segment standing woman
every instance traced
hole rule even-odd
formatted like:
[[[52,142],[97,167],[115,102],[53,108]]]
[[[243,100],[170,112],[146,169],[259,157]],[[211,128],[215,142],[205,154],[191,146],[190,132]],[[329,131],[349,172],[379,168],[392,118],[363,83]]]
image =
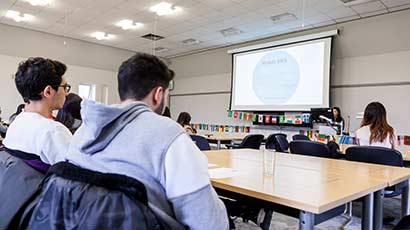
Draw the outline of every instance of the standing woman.
[[[386,110],[382,103],[377,102],[373,102],[368,104],[365,110],[363,119],[361,124],[361,128],[356,131],[356,138],[358,138],[360,145],[367,146],[377,146],[390,148],[394,148],[396,139],[393,128],[388,124],[387,119]]]
[[[197,133],[195,129],[191,127],[190,123],[191,119],[191,117],[189,113],[185,112],[181,112],[178,117],[177,122],[178,123],[184,128],[187,133],[191,134],[195,134]]]
[[[332,108],[332,122],[336,125],[337,125],[339,135],[343,132],[344,128],[344,120],[341,115],[341,111],[340,108],[335,106],[335,107]]]

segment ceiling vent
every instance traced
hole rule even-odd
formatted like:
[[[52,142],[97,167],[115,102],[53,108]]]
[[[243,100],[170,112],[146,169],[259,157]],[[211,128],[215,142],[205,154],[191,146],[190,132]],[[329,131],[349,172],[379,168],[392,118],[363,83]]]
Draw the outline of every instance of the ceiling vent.
[[[221,30],[220,31],[221,34],[226,37],[237,35],[242,33],[244,32],[236,28],[232,27],[231,27],[229,28],[228,28]]]
[[[163,39],[164,39],[164,37],[150,33],[151,34],[147,34],[140,37],[150,40],[155,41],[157,41]]]
[[[168,51],[170,49],[163,47],[155,47],[154,50],[155,52],[159,53]]]
[[[298,18],[293,14],[289,13],[285,13],[283,14],[272,16],[269,18],[273,21],[271,22],[278,23],[285,22],[295,20]]]
[[[185,45],[195,45],[201,43],[200,41],[193,38],[188,38],[190,39],[186,39],[181,42]]]
[[[351,6],[363,4],[369,2],[376,1],[374,0],[339,0],[346,6]]]

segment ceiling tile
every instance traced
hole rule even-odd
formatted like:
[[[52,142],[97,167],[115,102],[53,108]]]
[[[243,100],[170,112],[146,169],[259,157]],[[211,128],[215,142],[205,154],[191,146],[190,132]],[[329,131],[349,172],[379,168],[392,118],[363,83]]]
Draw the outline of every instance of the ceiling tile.
[[[410,0],[381,0],[386,6],[390,8],[392,7],[396,7],[408,4],[410,4]]]
[[[360,14],[369,13],[382,10],[385,10],[386,8],[380,1],[376,1],[374,2],[370,2],[353,6],[351,8],[356,12]]]

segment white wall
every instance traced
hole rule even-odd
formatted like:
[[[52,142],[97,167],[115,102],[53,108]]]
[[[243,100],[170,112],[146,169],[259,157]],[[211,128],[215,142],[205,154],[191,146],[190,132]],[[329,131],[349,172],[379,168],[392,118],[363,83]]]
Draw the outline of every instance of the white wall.
[[[108,87],[108,103],[110,104],[119,102],[119,97],[117,91],[116,73],[111,71],[102,70],[72,65],[67,65],[67,71],[65,75],[67,82],[73,86],[71,92],[78,93],[78,85],[81,83],[92,83],[96,84],[96,100],[102,102],[103,102],[103,94],[102,92],[104,87]],[[2,114],[0,115],[3,119],[7,119],[11,114],[15,112],[17,105],[23,103],[22,99],[15,86],[13,74],[15,74],[18,64],[27,58],[22,58],[3,55],[0,55],[0,69],[1,83],[0,87],[1,93],[0,102],[0,106],[2,110]]]
[[[2,24],[0,24],[0,93],[0,106],[2,110],[1,118],[6,119],[15,111],[17,105],[23,102],[15,87],[13,77],[17,69],[19,62],[33,56],[38,56],[50,58],[61,61],[66,64],[68,68],[66,74],[67,81],[72,85],[72,92],[78,92],[78,84],[83,83],[87,83],[96,84],[96,99],[103,102],[103,88],[108,86],[108,103],[115,103],[119,102],[119,97],[117,91],[117,69],[122,62],[134,54],[134,52],[72,39],[15,27]]]
[[[363,19],[317,29],[285,35],[239,45],[222,48],[185,56],[173,58],[171,68],[176,71],[175,90],[171,92],[171,110],[173,114],[177,114],[181,111],[175,111],[172,106],[172,102],[179,100],[181,94],[195,92],[201,92],[230,91],[231,61],[231,56],[227,54],[227,50],[234,48],[271,41],[279,40],[338,28],[341,34],[334,39],[332,75],[331,83],[332,87],[331,92],[332,105],[341,106],[344,117],[355,117],[357,113],[364,110],[365,105],[371,101],[378,100],[387,106],[389,120],[399,134],[410,134],[410,122],[408,122],[408,114],[410,114],[410,106],[408,102],[410,95],[410,32],[409,28],[410,10]],[[221,113],[229,108],[218,108],[214,107],[206,110],[210,117],[212,113]],[[361,120],[351,119],[351,130],[357,129]],[[381,85],[369,87],[368,83],[381,83]],[[204,113],[204,111],[193,111],[193,117],[197,114]],[[196,122],[209,122],[207,118]],[[397,86],[390,86],[390,84],[401,84]],[[217,80],[214,76],[219,76]]]

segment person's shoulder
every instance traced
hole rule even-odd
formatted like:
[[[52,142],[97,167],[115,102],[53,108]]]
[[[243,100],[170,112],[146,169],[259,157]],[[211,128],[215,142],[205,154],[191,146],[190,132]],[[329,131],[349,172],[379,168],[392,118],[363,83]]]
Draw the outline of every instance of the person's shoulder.
[[[368,126],[364,126],[360,127],[356,132],[356,135],[362,136],[365,135],[369,135],[370,131],[370,127]]]

